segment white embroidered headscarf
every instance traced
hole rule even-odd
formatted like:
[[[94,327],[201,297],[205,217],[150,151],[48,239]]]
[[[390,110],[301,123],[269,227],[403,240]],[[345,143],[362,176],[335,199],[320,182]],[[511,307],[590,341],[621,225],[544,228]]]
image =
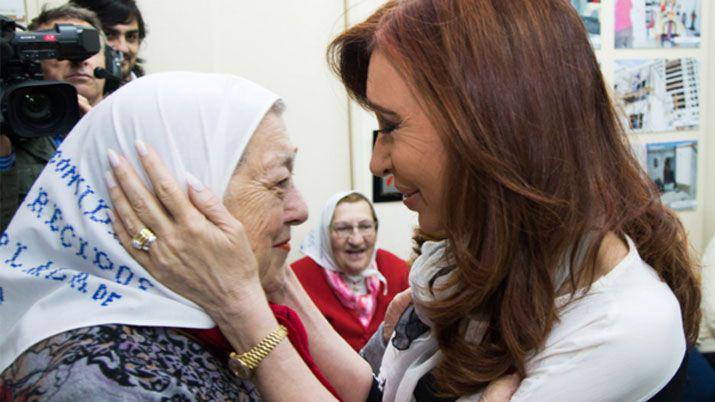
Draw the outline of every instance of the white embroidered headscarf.
[[[327,200],[322,210],[319,224],[312,229],[301,244],[301,252],[312,259],[323,268],[332,271],[342,273],[342,270],[336,264],[331,246],[330,227],[335,209],[340,200],[349,195],[355,193],[360,194],[356,191],[345,191],[334,194]],[[386,280],[383,275],[379,272],[375,263],[377,250],[375,246],[368,267],[359,274],[365,278],[373,276],[377,276],[381,282],[386,284]]]
[[[106,157],[108,147],[119,151],[142,173],[134,146],[135,140],[141,139],[154,148],[184,187],[187,172],[196,176],[218,196],[222,195],[253,133],[265,115],[278,99],[276,95],[252,82],[235,76],[192,73],[161,73],[147,76],[131,82],[100,103],[78,123],[61,145],[33,186],[5,233],[0,236],[0,373],[26,349],[45,338],[76,328],[113,323],[132,325],[207,328],[216,325],[201,308],[155,281],[120,245],[114,237],[109,217],[109,197],[103,173],[110,170]]]

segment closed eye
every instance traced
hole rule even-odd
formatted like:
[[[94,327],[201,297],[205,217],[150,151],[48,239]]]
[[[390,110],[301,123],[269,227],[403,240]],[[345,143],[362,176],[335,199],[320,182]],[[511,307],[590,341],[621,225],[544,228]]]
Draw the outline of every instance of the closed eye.
[[[399,128],[399,124],[394,124],[396,125],[387,125],[377,130],[374,130],[375,133],[380,134],[389,134],[393,132]]]
[[[291,175],[290,175],[283,179],[279,181],[275,184],[275,187],[279,188],[282,190],[286,190],[291,187],[292,181],[292,172]]]
[[[375,113],[378,121],[379,129],[375,130],[373,134],[392,134],[395,130],[399,129],[402,123],[401,121],[394,121],[391,119],[389,119],[379,113]]]

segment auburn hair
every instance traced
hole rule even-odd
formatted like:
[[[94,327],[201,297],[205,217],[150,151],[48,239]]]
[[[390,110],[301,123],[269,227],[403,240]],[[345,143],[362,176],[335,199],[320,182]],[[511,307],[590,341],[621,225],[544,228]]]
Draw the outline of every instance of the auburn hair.
[[[524,376],[526,354],[542,347],[558,316],[555,304],[555,270],[567,264],[571,289],[594,280],[598,250],[607,233],[632,237],[643,260],[653,267],[676,295],[682,312],[684,331],[690,344],[698,335],[700,293],[698,279],[685,230],[676,215],[662,204],[659,193],[634,156],[607,89],[581,19],[567,0],[394,0],[388,2],[366,20],[346,30],[329,45],[328,56],[332,68],[342,80],[352,98],[366,107],[366,82],[371,53],[378,48],[403,77],[440,136],[448,156],[445,177],[443,224],[456,266],[449,285],[461,290],[427,306],[444,359],[433,371],[441,391],[450,395],[468,395],[513,368]],[[488,319],[487,331],[479,344],[465,340],[465,318],[477,314]],[[587,244],[585,260],[577,263],[574,256],[580,244]]]

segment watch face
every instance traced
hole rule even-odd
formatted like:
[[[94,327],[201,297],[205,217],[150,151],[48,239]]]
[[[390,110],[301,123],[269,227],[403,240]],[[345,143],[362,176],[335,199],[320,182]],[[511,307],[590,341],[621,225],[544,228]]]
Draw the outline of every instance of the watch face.
[[[250,379],[252,376],[252,370],[243,364],[240,360],[231,358],[229,360],[229,367],[233,372],[236,376],[242,379]]]

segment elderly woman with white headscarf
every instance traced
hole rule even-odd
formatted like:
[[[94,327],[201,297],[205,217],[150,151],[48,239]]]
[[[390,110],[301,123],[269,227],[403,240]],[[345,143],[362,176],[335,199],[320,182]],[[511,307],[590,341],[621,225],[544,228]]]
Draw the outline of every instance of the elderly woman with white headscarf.
[[[405,261],[385,250],[376,248],[378,220],[373,206],[367,198],[359,192],[349,191],[335,194],[325,203],[318,223],[301,244],[301,250],[306,256],[291,265],[302,285],[318,307],[339,334],[357,351],[363,347],[383,322],[389,302],[400,292],[408,288],[408,269]]]
[[[173,235],[133,224],[119,205],[115,205],[124,222],[114,222],[109,204],[110,194],[117,191],[117,182],[127,178],[121,169],[109,174],[110,166],[139,166],[149,152],[167,162],[167,173],[197,191],[205,186],[221,198],[226,211],[241,221],[248,241],[233,247],[247,247],[267,295],[279,294],[290,271],[286,266],[291,226],[307,220],[306,206],[291,180],[295,148],[289,141],[281,118],[282,104],[275,94],[247,80],[232,76],[186,73],[164,73],[143,78],[120,89],[81,120],[45,168],[0,242],[0,400],[256,400],[271,394],[272,389],[252,382],[250,376],[234,377],[244,362],[218,329],[207,311],[162,285],[144,270],[149,249],[164,247],[160,239]],[[271,339],[299,362],[295,372],[306,386],[312,385],[337,395],[308,352],[306,329],[294,311],[284,306],[270,304],[277,327]],[[185,231],[202,231],[209,220],[204,215],[178,216]],[[217,241],[195,244],[208,251],[227,245]],[[150,176],[141,175],[142,191],[148,192]],[[116,239],[136,247],[128,253]],[[154,185],[157,195],[166,189]]]

